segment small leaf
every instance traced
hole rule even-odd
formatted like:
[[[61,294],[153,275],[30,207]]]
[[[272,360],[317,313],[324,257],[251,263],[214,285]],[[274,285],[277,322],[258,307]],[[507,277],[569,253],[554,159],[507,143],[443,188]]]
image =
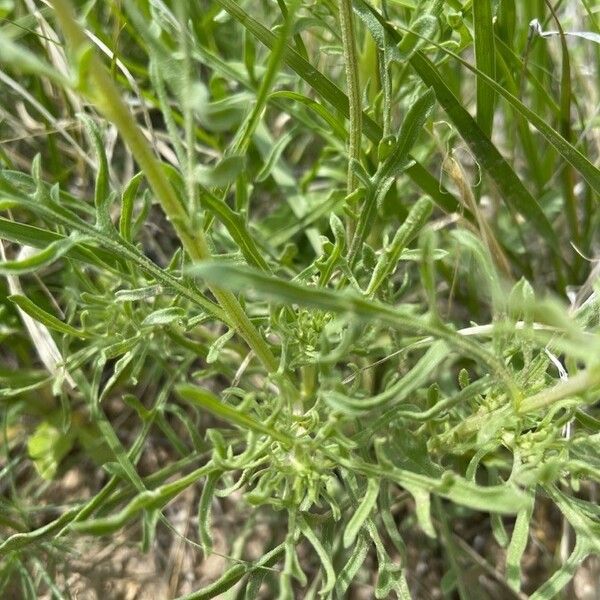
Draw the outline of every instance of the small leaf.
[[[374,270],[367,291],[367,295],[371,295],[375,293],[380,286],[387,278],[393,274],[402,253],[406,247],[425,225],[427,223],[433,207],[433,203],[427,196],[417,201],[410,211],[406,219],[396,233],[389,248],[385,249],[380,257]]]
[[[104,143],[102,139],[97,125],[91,118],[84,114],[79,114],[78,117],[83,123],[94,148],[98,162],[94,193],[95,206],[96,210],[96,227],[108,234],[114,232],[114,227],[110,215],[109,209],[113,196],[110,192],[108,168],[108,163],[104,147]]]
[[[209,349],[206,360],[207,364],[212,364],[217,361],[221,352],[227,343],[233,336],[235,334],[235,330],[231,329],[224,334],[219,337],[216,341],[212,343]]]
[[[50,480],[54,477],[61,461],[70,450],[73,444],[73,434],[63,432],[46,421],[42,421],[37,427],[32,435],[28,439],[27,444],[29,456],[33,461],[37,471],[43,479]]]
[[[115,292],[115,301],[119,302],[143,300],[144,299],[155,297],[163,292],[163,288],[159,285],[152,285],[140,288],[119,290]]]
[[[186,311],[179,307],[170,307],[155,311],[146,316],[142,323],[142,326],[159,326],[168,325],[175,322],[180,321],[186,316]]]
[[[271,94],[269,98],[287,98],[303,104],[320,116],[339,140],[345,140],[347,134],[344,125],[339,119],[335,117],[333,113],[322,104],[308,97],[293,91],[281,90]]]
[[[409,153],[416,142],[417,138],[420,134],[424,124],[431,113],[435,100],[435,94],[432,88],[430,88],[412,104],[401,126],[395,145],[375,176],[376,180],[381,182],[390,177],[397,177],[408,163],[410,159]]]
[[[132,221],[135,198],[140,184],[143,178],[143,173],[139,172],[131,179],[123,191],[121,201],[121,212],[119,222],[119,233],[127,242],[131,242]]]
[[[433,15],[427,14],[418,18],[410,24],[409,29],[403,36],[397,47],[397,52],[399,60],[407,60],[434,36],[437,30],[437,20]]]
[[[330,223],[330,227],[333,233],[336,244],[342,251],[345,247],[346,243],[346,232],[343,223],[335,213],[331,213],[329,223]]]
[[[213,543],[211,528],[211,505],[214,497],[215,487],[222,474],[220,471],[213,471],[208,476],[204,484],[199,502],[198,517],[198,526],[199,538],[205,558],[212,553]]]
[[[294,138],[297,132],[293,129],[292,129],[282,136],[281,136],[273,146],[269,152],[263,166],[256,177],[256,182],[262,182],[268,178],[280,159],[286,147]]]
[[[379,492],[380,486],[379,479],[369,478],[367,484],[367,488],[364,497],[349,521],[345,529],[343,539],[344,547],[348,548],[353,545],[365,521],[370,515],[375,505]]]
[[[38,322],[53,330],[69,335],[80,338],[87,338],[92,337],[88,333],[77,329],[55,317],[42,309],[25,296],[19,295],[12,295],[7,298],[22,310]]]
[[[427,491],[417,488],[410,488],[409,490],[415,501],[415,510],[418,522],[421,527],[426,534],[433,539],[436,539],[436,534],[431,517],[431,499],[430,495]]]
[[[234,182],[237,177],[242,171],[245,165],[245,157],[241,155],[232,155],[222,159],[219,163],[212,167],[208,167],[201,165],[197,166],[195,170],[195,177],[197,181],[208,188],[215,187],[225,187]]]

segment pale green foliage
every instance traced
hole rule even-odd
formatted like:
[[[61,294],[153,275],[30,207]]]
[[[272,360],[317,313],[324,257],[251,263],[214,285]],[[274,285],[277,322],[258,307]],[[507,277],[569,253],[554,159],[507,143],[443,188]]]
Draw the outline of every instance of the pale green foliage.
[[[30,1],[1,4],[0,43],[0,168],[0,398],[3,424],[0,511],[0,592],[31,599],[46,591],[65,597],[45,559],[70,574],[65,545],[77,549],[85,536],[130,536],[151,552],[158,531],[173,533],[168,507],[192,487],[195,509],[184,546],[199,560],[215,550],[216,506],[235,493],[227,566],[218,579],[187,598],[282,598],[346,598],[352,586],[366,586],[373,597],[421,598],[410,555],[438,546],[444,558],[439,587],[462,598],[489,597],[464,577],[471,567],[495,573],[496,593],[508,598],[522,590],[524,556],[535,535],[536,500],[554,508],[574,531],[574,548],[549,568],[531,598],[549,600],[566,586],[585,557],[600,553],[599,515],[589,490],[600,482],[598,399],[600,389],[599,272],[587,260],[598,248],[600,178],[592,79],[600,67],[597,15],[588,1],[554,15],[544,4],[503,0],[353,0],[243,0],[91,2],[73,12],[69,1],[55,0],[32,15]],[[482,513],[507,559],[502,576],[453,531],[452,522]],[[83,470],[90,493],[61,504],[44,520],[37,517],[49,480],[58,484],[69,467]],[[163,462],[149,473],[143,459],[159,445]],[[261,558],[248,559],[249,543],[261,545]]]

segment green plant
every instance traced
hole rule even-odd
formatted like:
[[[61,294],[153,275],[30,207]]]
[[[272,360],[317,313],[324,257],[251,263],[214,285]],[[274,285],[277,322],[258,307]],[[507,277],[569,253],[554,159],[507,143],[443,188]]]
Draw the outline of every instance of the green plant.
[[[584,0],[568,15],[558,3],[473,0],[134,1],[76,3],[0,2],[0,84],[7,101],[1,109],[0,245],[3,438],[0,589],[32,599],[43,591],[64,598],[65,545],[100,536],[109,541],[126,534],[149,553],[162,530],[177,537],[168,512],[187,490],[201,490],[193,513],[198,529],[183,540],[199,558],[216,551],[214,509],[222,498],[236,496],[225,569],[217,579],[185,598],[348,597],[353,586],[372,585],[374,597],[426,597],[413,569],[415,546],[438,547],[444,556],[437,583],[447,597],[489,597],[466,577],[465,564],[494,575],[494,584],[506,598],[528,592],[536,600],[556,598],[586,557],[600,554],[600,523],[593,493],[600,477],[598,401],[600,341],[597,271],[589,262],[598,244],[600,178],[593,79],[600,66],[598,12]],[[539,506],[548,506],[563,518],[567,553],[548,560],[544,581],[525,582],[520,568]],[[480,515],[507,561],[502,575],[460,537],[452,524]],[[69,468],[85,469],[89,491],[54,507],[47,502]],[[247,548],[259,544],[258,559]]]

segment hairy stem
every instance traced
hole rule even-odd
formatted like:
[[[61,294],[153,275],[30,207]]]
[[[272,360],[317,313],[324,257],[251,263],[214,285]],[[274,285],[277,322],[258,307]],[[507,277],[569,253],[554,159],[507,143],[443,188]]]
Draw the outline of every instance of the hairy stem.
[[[356,186],[356,178],[351,168],[351,159],[359,160],[361,139],[362,123],[361,97],[359,84],[358,63],[355,39],[355,32],[351,0],[339,0],[339,14],[345,67],[347,90],[349,101],[349,128],[348,151],[349,162],[347,180],[347,193],[353,192]]]

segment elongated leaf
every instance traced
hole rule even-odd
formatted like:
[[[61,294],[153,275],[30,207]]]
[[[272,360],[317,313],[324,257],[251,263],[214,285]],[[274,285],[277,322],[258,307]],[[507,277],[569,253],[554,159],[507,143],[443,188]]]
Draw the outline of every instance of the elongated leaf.
[[[161,508],[186,489],[197,483],[197,481],[215,469],[213,463],[209,463],[176,480],[159,486],[151,490],[139,492],[120,512],[111,515],[90,519],[86,518],[102,502],[102,495],[99,501],[92,499],[84,509],[79,509],[81,513],[77,522],[71,525],[72,529],[94,535],[104,535],[116,531],[129,521],[137,516],[144,510],[155,510]]]
[[[376,174],[375,179],[382,182],[389,178],[397,177],[402,171],[410,159],[410,151],[416,142],[425,122],[431,113],[435,100],[435,95],[433,89],[428,89],[425,93],[418,98],[411,105],[401,126],[396,143],[391,152],[382,165],[380,170]]]
[[[501,361],[477,344],[446,327],[436,324],[415,315],[408,315],[391,307],[349,293],[343,294],[336,291],[322,288],[310,288],[276,278],[254,271],[229,264],[205,262],[190,267],[189,271],[209,281],[217,281],[232,290],[241,291],[255,290],[262,296],[284,302],[322,309],[340,314],[346,314],[364,321],[375,321],[415,333],[434,336],[445,340],[452,346],[489,365],[499,378],[512,390],[512,381]]]
[[[264,555],[259,560],[252,564],[238,563],[229,569],[220,577],[215,581],[201,590],[183,596],[179,596],[176,600],[209,600],[217,597],[230,589],[248,573],[258,572],[263,568],[269,568],[276,564],[285,551],[285,544],[282,543]]]
[[[211,554],[213,546],[213,538],[211,530],[211,506],[214,496],[215,486],[221,476],[221,472],[217,471],[213,471],[207,478],[204,484],[199,502],[198,517],[198,527],[199,537],[205,557]]]
[[[561,567],[543,584],[532,594],[529,596],[529,600],[554,600],[561,591],[572,579],[578,568],[592,551],[578,536],[573,550]]]
[[[521,560],[526,548],[528,542],[529,536],[530,521],[532,516],[534,501],[533,496],[529,504],[519,511],[517,515],[512,535],[506,553],[506,576],[508,585],[514,590],[519,591],[521,586]]]
[[[142,326],[164,326],[182,320],[185,316],[185,311],[179,307],[170,307],[157,310],[149,314],[142,322]]]
[[[245,163],[244,157],[240,155],[231,155],[224,158],[214,166],[209,167],[202,165],[197,166],[194,174],[197,181],[207,187],[224,187],[234,182],[239,173],[244,169]]]
[[[4,557],[9,553],[39,542],[49,538],[55,535],[64,527],[69,525],[76,517],[80,511],[80,507],[76,506],[67,510],[58,518],[43,526],[32,531],[15,533],[0,543],[0,557]]]
[[[34,319],[50,329],[69,335],[80,338],[87,338],[92,337],[88,333],[77,329],[66,323],[65,323],[49,313],[43,310],[28,298],[22,295],[11,295],[8,299],[14,303],[22,310]]]
[[[143,177],[143,173],[139,172],[132,178],[123,191],[122,196],[121,212],[119,222],[119,230],[120,234],[127,242],[131,242],[132,218],[133,214],[134,202],[138,189]]]
[[[0,217],[0,238],[16,243],[41,249],[45,248],[52,244],[68,238],[57,233],[31,225],[20,223]],[[85,263],[95,265],[104,268],[114,262],[114,257],[108,252],[101,248],[94,249],[94,253],[88,252],[81,246],[77,245],[71,245],[66,252],[69,257]]]
[[[108,234],[114,230],[109,211],[109,205],[111,200],[109,184],[108,162],[104,148],[104,143],[97,125],[90,117],[84,114],[80,114],[79,117],[83,122],[87,131],[95,151],[98,163],[94,192],[94,199],[96,211],[96,226]]]
[[[365,521],[370,515],[375,505],[379,494],[380,484],[377,479],[369,479],[367,483],[367,487],[363,498],[350,519],[347,524],[344,532],[343,541],[344,547],[348,548],[353,545]]]
[[[0,262],[0,275],[20,275],[36,271],[53,263],[67,253],[77,242],[72,238],[63,238],[55,241],[42,250],[26,258],[18,260],[12,260]]]
[[[505,514],[516,514],[528,501],[527,495],[514,485],[508,484],[483,487],[469,482],[451,472],[447,472],[439,479],[419,474],[408,470],[397,468],[390,464],[384,467],[355,459],[350,461],[342,457],[337,457],[339,463],[355,472],[371,477],[383,478],[396,483],[408,489],[418,489],[445,497],[458,504],[484,511]]]
[[[281,157],[287,146],[295,137],[296,133],[295,129],[290,129],[287,133],[279,138],[269,153],[260,171],[256,177],[256,181],[261,182],[267,179],[271,174],[278,162],[280,161]]]
[[[362,566],[367,556],[369,548],[369,544],[367,535],[361,533],[353,546],[351,553],[345,565],[337,577],[337,581],[335,587],[336,598],[343,598],[350,584]]]
[[[185,400],[208,411],[214,415],[245,430],[255,431],[269,436],[287,446],[293,446],[294,442],[293,438],[274,429],[253,418],[245,413],[235,409],[221,401],[215,396],[206,390],[187,384],[182,384],[176,388],[177,393]]]
[[[309,108],[317,114],[330,126],[332,130],[340,140],[345,140],[347,135],[343,124],[323,105],[310,98],[299,93],[285,90],[274,92],[270,95],[271,99],[283,98],[292,100],[303,104]]]
[[[434,15],[426,14],[418,17],[415,21],[410,24],[410,32],[405,35],[397,47],[398,56],[403,60],[407,60],[434,36],[437,29],[438,23],[437,19]]]
[[[104,413],[99,404],[95,404],[92,409],[94,413],[94,421],[104,440],[114,455],[121,470],[124,476],[138,491],[143,493],[146,489],[143,481],[136,469],[121,441],[117,435],[112,425]]]
[[[325,572],[325,580],[322,588],[320,592],[322,596],[332,592],[336,582],[335,572],[328,553],[323,546],[319,538],[311,528],[303,517],[299,516],[298,519],[299,526],[302,533],[314,548],[320,560]]]
[[[374,396],[367,398],[351,398],[343,395],[338,392],[328,390],[323,393],[324,399],[332,408],[352,414],[359,414],[375,409],[389,408],[390,403],[396,405],[407,398],[427,381],[431,374],[448,355],[449,351],[446,342],[438,341],[433,344],[427,352],[407,374],[402,377],[395,383],[391,385],[384,391]]]
[[[218,198],[206,188],[200,185],[200,198],[201,204],[215,214],[219,220],[223,223],[234,240],[238,245],[248,263],[270,273],[270,268],[256,244],[253,238],[249,233],[244,220],[240,214],[235,212],[223,201]]]
[[[431,517],[431,499],[430,494],[426,491],[417,487],[413,488],[408,488],[415,500],[415,511],[419,525],[430,538],[435,538],[436,534]]]
[[[422,198],[413,206],[404,222],[398,230],[390,246],[384,250],[372,274],[371,280],[367,289],[367,295],[371,295],[375,293],[384,280],[393,273],[402,254],[406,247],[424,226],[432,211],[432,203],[429,198]]]
[[[368,190],[368,196],[360,215],[355,235],[352,242],[348,256],[348,262],[352,265],[362,247],[367,235],[368,230],[372,227],[375,216],[376,205],[382,201],[394,180],[403,170],[410,159],[410,152],[421,132],[422,128],[432,109],[434,101],[434,94],[432,90],[427,90],[410,108],[401,126],[397,141],[390,154],[385,160],[376,173]]]
[[[153,286],[146,286],[141,288],[120,290],[115,293],[115,301],[120,302],[131,301],[135,301],[154,297],[162,293],[162,287],[154,284]]]

